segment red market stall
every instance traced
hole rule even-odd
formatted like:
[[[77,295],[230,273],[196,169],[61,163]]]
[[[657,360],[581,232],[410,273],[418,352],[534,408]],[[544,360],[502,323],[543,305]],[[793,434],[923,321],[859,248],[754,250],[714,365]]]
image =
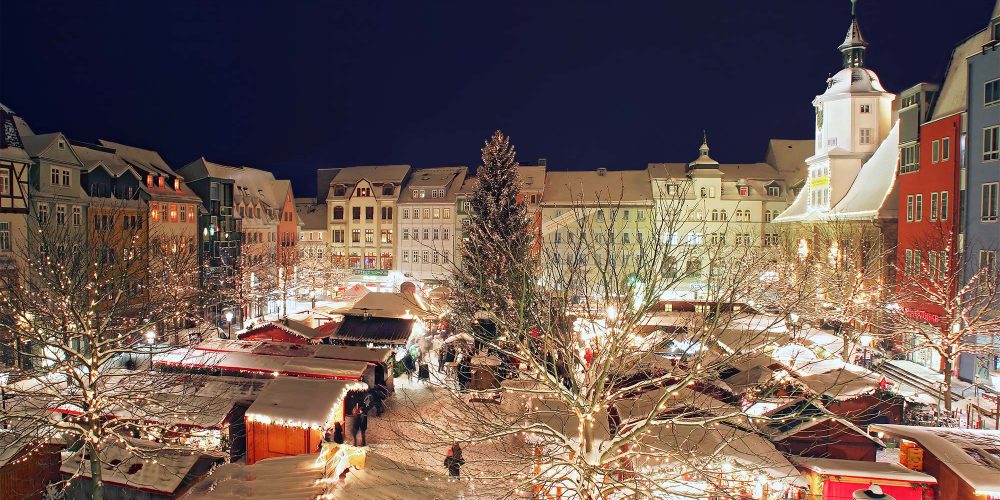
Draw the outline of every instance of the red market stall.
[[[284,377],[280,377],[266,387],[247,411],[246,418],[247,451],[246,458],[248,466],[266,458],[314,453],[318,450],[326,430],[331,428],[338,422],[343,423],[345,402],[351,392],[367,390],[367,386],[360,382]]]
[[[825,500],[852,500],[854,491],[865,489],[872,484],[878,484],[885,493],[892,496],[895,500],[922,500],[934,498],[934,488],[938,482],[930,475],[908,469],[898,464],[866,461],[799,457],[791,457],[791,460],[804,475],[809,483],[810,498],[821,498]]]

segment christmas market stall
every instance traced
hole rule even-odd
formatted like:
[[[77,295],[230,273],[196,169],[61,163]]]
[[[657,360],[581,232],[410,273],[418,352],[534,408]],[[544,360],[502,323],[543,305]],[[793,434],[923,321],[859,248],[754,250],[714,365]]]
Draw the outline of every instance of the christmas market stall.
[[[178,498],[184,495],[194,482],[209,472],[221,459],[192,451],[171,449],[154,442],[139,440],[123,442],[107,439],[102,443],[99,460],[102,467],[101,480],[104,485],[104,498],[111,500],[156,500]],[[71,480],[63,498],[74,500],[86,500],[90,498],[91,484],[90,461],[83,448],[74,452],[65,454],[60,471],[65,479]]]
[[[869,431],[876,432],[886,440],[899,440],[899,463],[910,470],[921,471],[934,477],[937,481],[936,498],[952,500],[991,500],[1000,497],[1000,431],[880,424],[869,425]]]
[[[264,389],[246,413],[247,450],[246,461],[251,465],[266,458],[314,453],[318,450],[325,432],[339,423],[343,424],[345,407],[358,397],[354,393],[367,390],[367,385],[358,381],[336,380],[326,380],[290,377],[279,377]]]
[[[16,429],[0,428],[0,498],[35,500],[41,500],[47,483],[57,480],[59,475],[61,443],[41,442],[29,432],[21,432]]]
[[[423,335],[427,330],[427,323],[436,317],[424,308],[418,295],[384,292],[373,292],[366,295],[351,307],[338,311],[345,318],[336,331],[329,337],[333,343],[350,345],[400,347],[408,345],[411,341]]]
[[[933,497],[933,489],[937,482],[931,475],[908,469],[897,463],[889,463],[819,458],[793,457],[791,459],[807,478],[809,485],[808,491],[812,498],[827,500],[852,500],[854,492],[874,484],[879,485],[884,493],[891,495],[896,500],[922,500]]]
[[[365,380],[374,382],[374,367],[367,362],[307,357],[297,357],[238,352],[206,351],[195,349],[183,348],[154,356],[154,366],[161,369],[218,375],[227,375],[245,377],[275,377],[281,375],[353,381]]]
[[[273,341],[301,344],[320,343],[329,337],[329,330],[323,331],[296,320],[286,318],[278,321],[273,321],[252,329],[239,335],[238,338],[242,340]]]
[[[216,339],[212,339],[199,343],[191,348],[196,350],[214,352],[238,352],[262,355],[284,356],[291,357],[306,357],[361,362],[370,364],[374,370],[365,373],[365,381],[372,385],[386,385],[391,388],[392,380],[387,374],[391,368],[393,350],[386,348],[372,348],[360,346],[351,346],[327,344],[302,344],[266,341],[255,341]]]

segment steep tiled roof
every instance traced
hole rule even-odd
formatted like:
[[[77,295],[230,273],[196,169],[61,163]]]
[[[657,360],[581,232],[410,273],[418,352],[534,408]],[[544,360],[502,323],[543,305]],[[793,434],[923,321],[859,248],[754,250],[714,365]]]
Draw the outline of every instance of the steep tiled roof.
[[[391,182],[397,184],[401,184],[410,170],[410,165],[387,165],[383,166],[361,166],[341,168],[337,173],[331,182],[334,183],[352,185],[363,179],[367,180],[374,183],[384,183]]]
[[[647,170],[629,170],[607,171],[599,170],[597,171],[579,171],[547,172],[544,189],[543,204],[583,202],[587,203],[604,202],[652,202],[652,188]]]
[[[461,166],[459,167],[448,167],[426,168],[413,170],[399,195],[399,202],[410,202],[414,201],[439,203],[453,200],[463,184],[467,173],[467,167]],[[411,188],[445,189],[445,198],[413,198]]]

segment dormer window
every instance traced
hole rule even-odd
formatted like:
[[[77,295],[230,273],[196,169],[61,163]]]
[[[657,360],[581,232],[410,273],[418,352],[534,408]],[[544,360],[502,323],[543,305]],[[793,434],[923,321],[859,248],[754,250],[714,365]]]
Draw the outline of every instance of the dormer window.
[[[334,187],[334,196],[345,196],[346,194],[346,187],[341,185],[339,185]]]
[[[164,185],[164,178],[163,176],[159,176],[158,179],[158,185],[159,187],[163,187]]]
[[[382,190],[382,194],[386,196],[390,196],[394,194],[394,185],[390,183],[391,184],[387,184],[383,185]]]
[[[775,197],[779,196],[780,194],[780,187],[778,186],[768,186],[767,188],[767,192],[768,196]]]
[[[151,174],[147,174],[146,179],[146,183],[147,187],[152,187],[153,185],[153,175]]]
[[[175,178],[173,181],[173,189],[176,191],[180,191],[180,180]]]
[[[738,187],[739,195],[744,197],[749,196],[749,187],[746,185],[741,185],[739,186]]]
[[[367,187],[357,187],[355,195],[359,197],[370,197],[371,195],[371,189]]]

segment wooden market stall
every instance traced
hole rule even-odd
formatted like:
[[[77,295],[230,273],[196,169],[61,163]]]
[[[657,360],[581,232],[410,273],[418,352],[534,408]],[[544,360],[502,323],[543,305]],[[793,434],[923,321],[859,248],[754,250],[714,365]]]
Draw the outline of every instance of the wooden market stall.
[[[247,465],[266,458],[307,454],[317,452],[326,430],[331,428],[338,422],[344,424],[344,409],[352,392],[367,390],[367,385],[356,381],[311,379],[307,378],[279,377],[266,387],[247,411],[246,417],[247,451],[246,455]]]
[[[854,492],[874,484],[879,485],[884,492],[892,496],[895,500],[922,500],[933,497],[933,489],[937,482],[935,478],[930,475],[908,469],[899,464],[865,461],[799,457],[791,457],[791,460],[805,476],[809,484],[809,499],[836,500],[852,500]]]
[[[36,439],[28,435],[5,430],[0,435],[0,498],[12,498],[30,500],[41,499],[47,483],[58,480],[59,474],[61,444],[49,443],[39,445]]]
[[[874,424],[868,427],[871,432],[877,432],[886,439],[898,439],[900,443],[900,464],[909,469],[923,472],[936,478],[936,498],[952,500],[989,500],[1000,498],[1000,431],[880,424]]]
[[[287,356],[242,352],[208,351],[191,348],[182,348],[166,353],[154,355],[154,364],[157,368],[189,372],[257,378],[276,377],[281,375],[351,381],[363,381],[374,385],[375,369],[371,364],[365,362],[304,356]]]

